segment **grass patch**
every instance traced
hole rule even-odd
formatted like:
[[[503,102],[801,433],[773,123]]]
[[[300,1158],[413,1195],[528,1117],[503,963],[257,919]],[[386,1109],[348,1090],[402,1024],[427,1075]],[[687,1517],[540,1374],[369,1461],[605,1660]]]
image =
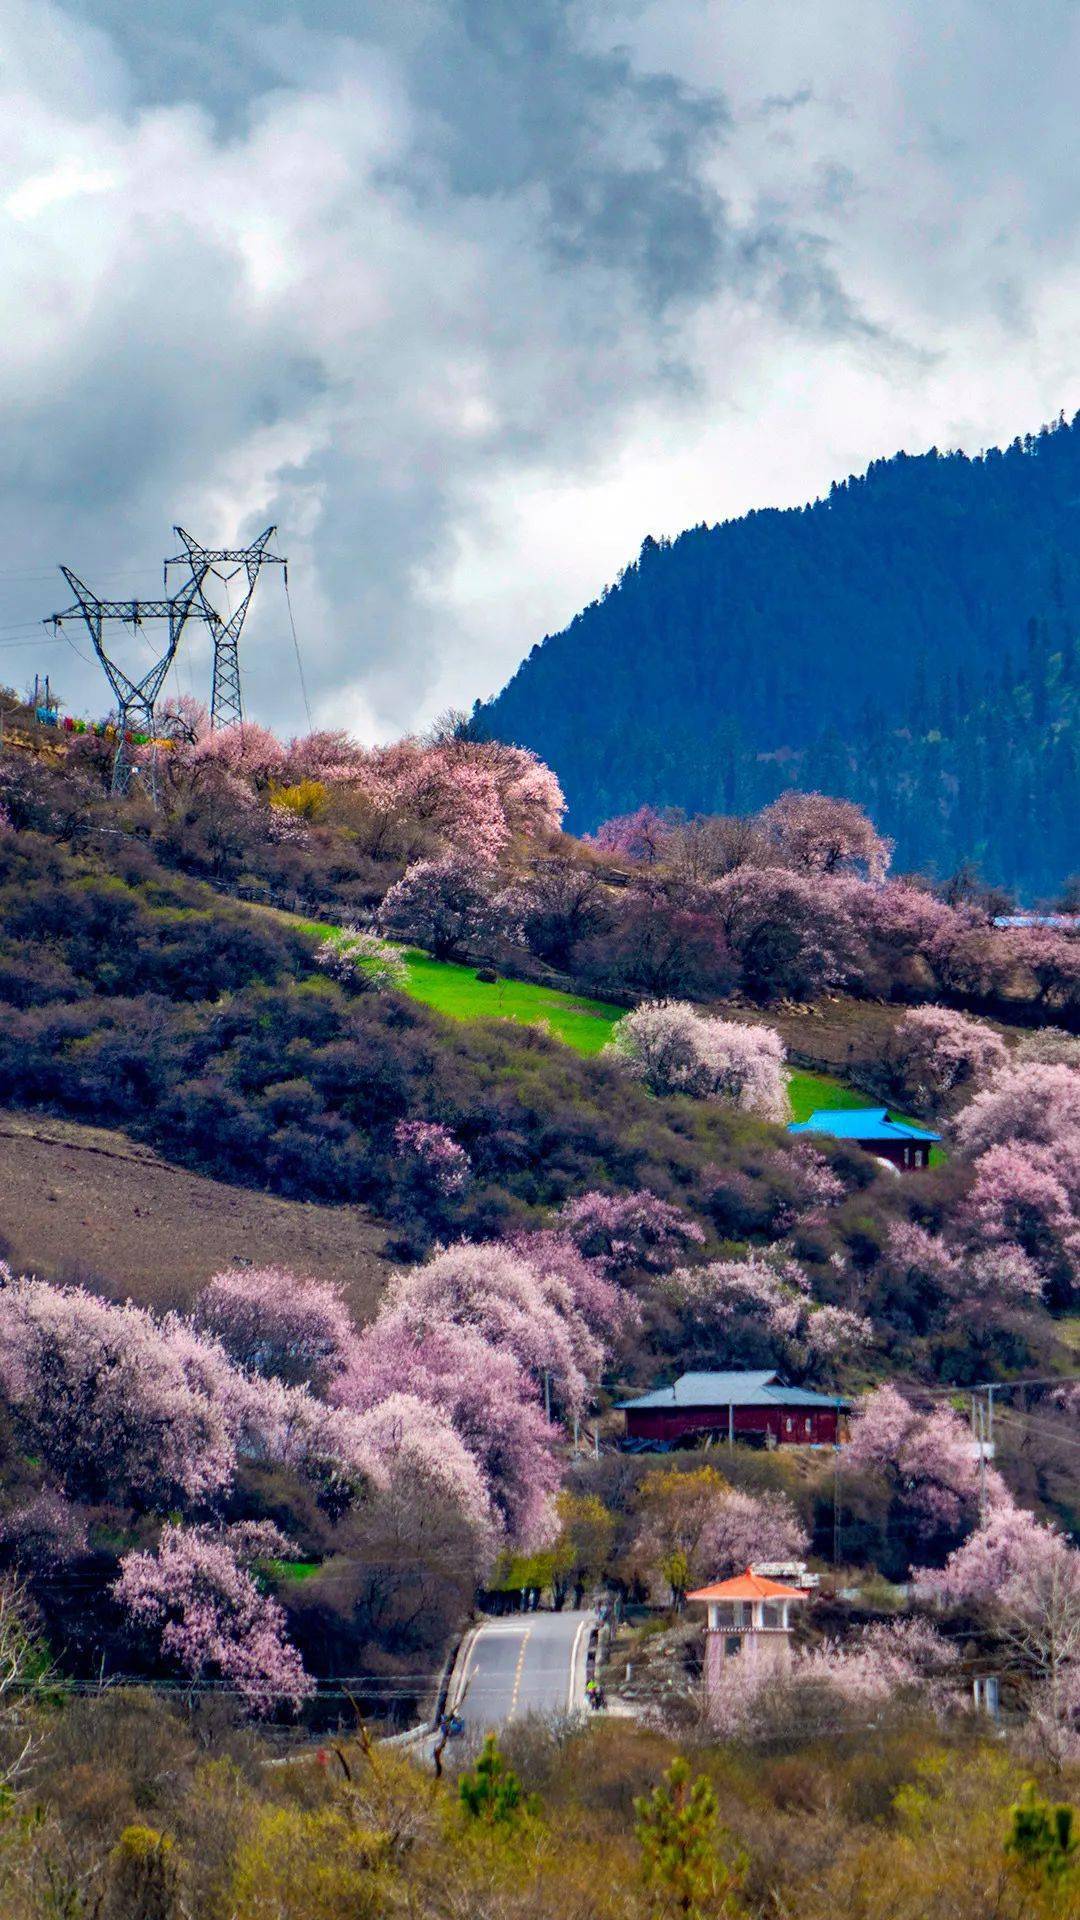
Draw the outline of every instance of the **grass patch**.
[[[791,1073],[789,1080],[789,1094],[794,1122],[804,1122],[818,1108],[858,1109],[873,1104],[867,1095],[828,1075],[797,1071]]]
[[[322,1563],[318,1561],[302,1561],[272,1560],[264,1563],[266,1575],[276,1582],[285,1582],[300,1583],[312,1578],[320,1569]]]
[[[478,981],[475,969],[450,962],[441,962],[413,949],[407,953],[408,973],[404,989],[410,996],[450,1017],[462,1020],[502,1018],[533,1025],[545,1022],[556,1035],[582,1055],[596,1054],[606,1044],[624,1009],[613,1004],[572,995],[533,983],[501,978],[494,983]]]
[[[626,1008],[536,984],[503,978],[494,983],[478,981],[474,967],[436,959],[414,948],[406,953],[408,970],[403,990],[411,997],[450,1018],[459,1020],[510,1019],[526,1025],[546,1024],[554,1034],[583,1056],[595,1055],[604,1047]],[[788,1080],[793,1121],[803,1122],[818,1108],[856,1109],[875,1104],[868,1096],[831,1075],[793,1070]],[[322,941],[338,930],[328,924],[293,920],[301,932]],[[941,1161],[945,1156],[935,1147],[931,1164]]]

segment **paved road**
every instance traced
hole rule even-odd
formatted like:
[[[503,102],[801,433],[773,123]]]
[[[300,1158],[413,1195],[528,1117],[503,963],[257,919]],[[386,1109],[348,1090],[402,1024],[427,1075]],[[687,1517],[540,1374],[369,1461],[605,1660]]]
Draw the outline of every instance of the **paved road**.
[[[596,1617],[589,1611],[565,1611],[561,1613],[534,1612],[487,1621],[466,1643],[456,1666],[449,1695],[450,1703],[463,1702],[457,1709],[468,1728],[485,1732],[529,1712],[564,1713],[583,1708],[589,1631]]]

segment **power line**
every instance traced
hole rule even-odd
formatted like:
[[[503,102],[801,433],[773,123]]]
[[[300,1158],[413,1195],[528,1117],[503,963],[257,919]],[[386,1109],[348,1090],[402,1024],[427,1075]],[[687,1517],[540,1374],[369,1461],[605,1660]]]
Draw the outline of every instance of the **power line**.
[[[309,733],[313,731],[312,716],[306,686],[301,655],[289,591],[287,571],[284,580],[285,594],[298,670],[300,684],[308,726]]]

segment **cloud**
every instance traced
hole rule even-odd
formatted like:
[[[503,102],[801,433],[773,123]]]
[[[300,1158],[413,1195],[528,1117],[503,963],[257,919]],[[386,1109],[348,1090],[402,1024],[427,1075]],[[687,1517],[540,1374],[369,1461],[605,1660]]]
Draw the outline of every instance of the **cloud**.
[[[546,627],[565,621],[654,532],[810,493],[890,447],[1008,435],[1074,399],[1075,214],[1061,185],[1074,10],[1051,2],[1037,58],[1021,8],[1005,0],[991,24],[972,0],[935,10],[888,1],[640,0],[300,0],[273,26],[256,1],[9,3],[0,32],[4,364],[0,365],[0,678],[49,661],[76,710],[100,702],[99,677],[72,655],[29,647],[27,623],[65,599],[47,568],[63,558],[100,592],[148,592],[179,520],[208,544],[279,524],[316,715],[376,734],[414,724],[497,686]],[[280,584],[266,578],[244,639],[249,704],[285,729],[300,722],[299,690]],[[207,679],[197,641],[179,662],[179,685]],[[1023,47],[1022,81],[1003,86]]]

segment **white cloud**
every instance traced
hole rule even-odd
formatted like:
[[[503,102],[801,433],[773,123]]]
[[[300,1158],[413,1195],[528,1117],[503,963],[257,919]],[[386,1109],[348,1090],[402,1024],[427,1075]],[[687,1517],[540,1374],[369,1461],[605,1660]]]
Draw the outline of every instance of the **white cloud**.
[[[413,6],[301,0],[289,24],[267,29],[253,0],[132,11],[115,0],[28,7],[12,0],[0,34],[1,362],[0,367],[0,677],[40,664],[15,627],[63,599],[45,571],[59,557],[110,592],[148,590],[177,518],[209,543],[279,522],[317,715],[381,733],[496,688],[545,629],[561,624],[635,553],[643,534],[807,497],[883,451],[1004,439],[1079,401],[1074,342],[1078,260],[1070,88],[1079,25],[1073,6],[1048,0],[1037,38],[1016,0],[987,12],[970,0],[727,0],[723,9],[699,0],[434,0]],[[280,588],[268,579],[249,627],[248,691],[251,708],[285,728],[300,721],[299,694]],[[76,708],[99,700],[95,676],[64,656],[65,691]]]

